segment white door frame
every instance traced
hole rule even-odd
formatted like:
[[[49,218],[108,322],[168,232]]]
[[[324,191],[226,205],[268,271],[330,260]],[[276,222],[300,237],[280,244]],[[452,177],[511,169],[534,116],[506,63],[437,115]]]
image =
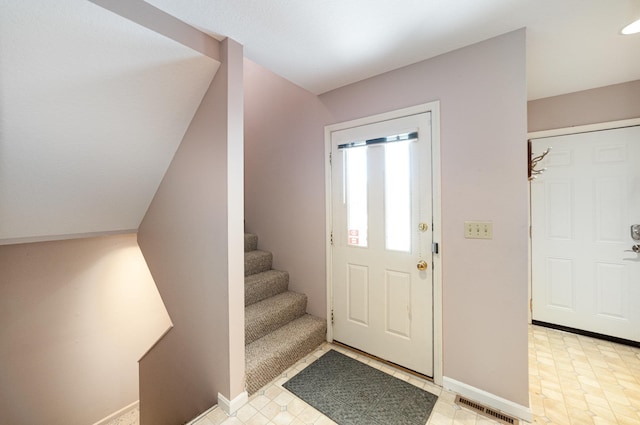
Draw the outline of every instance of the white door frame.
[[[527,140],[540,139],[551,137],[598,131],[607,130],[640,125],[640,118],[629,119],[585,125],[532,132],[528,133]],[[532,240],[532,233],[531,223],[532,215],[531,204],[529,204],[529,227],[531,231],[529,234],[528,284],[528,296],[530,301],[532,300],[532,259],[533,253],[531,244]],[[528,323],[532,324],[532,311],[530,302],[528,311]],[[531,187],[530,183],[528,187],[529,195],[529,202],[531,202]]]
[[[434,383],[441,386],[443,370],[442,347],[442,245],[441,218],[441,180],[440,157],[440,101],[436,101],[336,124],[325,126],[325,197],[326,219],[326,252],[327,296],[327,338],[329,342],[333,342],[333,335],[331,323],[332,298],[332,277],[331,246],[332,215],[331,206],[332,199],[331,188],[331,171],[330,160],[332,132],[379,122],[427,112],[431,112],[432,152],[433,240],[439,245],[439,253],[433,253],[433,375]]]

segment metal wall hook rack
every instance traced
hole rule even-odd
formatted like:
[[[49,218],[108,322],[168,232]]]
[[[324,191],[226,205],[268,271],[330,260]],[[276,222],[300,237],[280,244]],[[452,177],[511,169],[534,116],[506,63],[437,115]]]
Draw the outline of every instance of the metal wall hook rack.
[[[528,180],[531,181],[535,179],[539,175],[543,173],[547,168],[538,169],[536,168],[539,162],[543,160],[548,154],[552,148],[548,147],[543,153],[537,156],[533,157],[531,141],[529,139],[528,144]]]

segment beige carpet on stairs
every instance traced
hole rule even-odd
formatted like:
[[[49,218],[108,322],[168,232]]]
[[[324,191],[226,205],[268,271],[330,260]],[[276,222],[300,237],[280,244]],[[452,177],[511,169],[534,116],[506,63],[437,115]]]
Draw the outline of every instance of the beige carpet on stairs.
[[[306,295],[288,291],[289,276],[287,272],[272,269],[273,256],[270,252],[259,250],[257,236],[245,233],[245,328],[246,350],[246,376],[247,390],[251,395],[268,383],[282,374],[285,370],[312,351],[326,340],[326,320],[306,314],[307,299]]]

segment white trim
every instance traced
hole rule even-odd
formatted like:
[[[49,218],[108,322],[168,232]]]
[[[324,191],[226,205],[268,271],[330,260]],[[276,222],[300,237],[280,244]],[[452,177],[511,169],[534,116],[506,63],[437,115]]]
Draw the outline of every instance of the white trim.
[[[532,207],[531,196],[531,181],[529,181],[527,185],[527,200],[528,222],[528,229],[527,234],[528,242],[527,246],[528,252],[528,263],[527,267],[528,279],[527,316],[527,322],[530,326],[532,323],[532,278],[533,280],[532,271],[532,251],[533,247],[532,242],[532,224],[531,220],[532,216],[532,212],[531,207]]]
[[[448,377],[443,377],[443,387],[448,390],[452,391],[475,401],[521,419],[528,422],[532,422],[532,412],[530,407],[524,406],[477,388],[471,386]]]
[[[325,238],[326,242],[325,249],[325,255],[326,263],[325,267],[327,280],[326,291],[327,296],[326,303],[327,332],[326,337],[328,342],[333,342],[333,331],[332,320],[333,299],[331,275],[332,271],[331,241],[332,221],[332,208],[331,189],[332,185],[331,180],[331,138],[332,126],[325,126],[325,216]]]
[[[439,109],[439,101],[435,101],[423,104],[392,111],[371,116],[325,126],[325,146],[326,144],[328,135],[329,150],[330,152],[330,134],[333,132],[366,125],[384,121],[387,121],[408,116],[429,112],[431,112],[435,109]]]
[[[244,391],[234,398],[234,399],[230,401],[220,393],[218,393],[218,404],[221,409],[229,416],[233,415],[242,407],[248,402],[248,392]]]
[[[599,123],[586,125],[539,131],[528,133],[528,139],[535,139],[558,136],[605,130],[634,126],[640,125],[640,118],[635,118],[633,119],[622,120],[616,121]]]
[[[433,380],[436,385],[442,385],[443,367],[442,302],[442,230],[441,201],[440,114],[440,101],[431,102],[345,122],[325,126],[325,176],[326,252],[327,294],[327,341],[333,342],[333,331],[331,323],[331,311],[333,306],[332,285],[331,277],[332,272],[330,233],[332,229],[331,196],[331,169],[329,158],[331,151],[331,133],[336,131],[428,112],[431,113],[432,150],[433,226],[433,241],[439,243],[439,254],[433,254],[433,327]]]
[[[95,423],[92,425],[105,425],[110,422],[119,417],[139,407],[139,400],[138,400],[123,408],[115,412]]]
[[[442,230],[441,195],[442,191],[441,178],[440,124],[440,102],[437,101],[424,105],[430,109],[431,115],[432,147],[432,198],[433,242],[437,242],[439,247],[439,254],[432,254],[433,268],[433,357],[434,364],[433,367],[433,378],[436,385],[442,386],[443,372],[443,344],[442,295],[443,291],[442,270]]]

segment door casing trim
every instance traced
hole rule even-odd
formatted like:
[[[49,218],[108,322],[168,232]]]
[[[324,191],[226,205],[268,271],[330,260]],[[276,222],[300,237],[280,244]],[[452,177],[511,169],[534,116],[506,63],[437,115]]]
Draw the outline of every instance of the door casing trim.
[[[555,129],[532,132],[528,132],[528,139],[538,139],[550,137],[574,134],[596,131],[608,130],[613,129],[634,126],[640,125],[640,118],[629,119],[616,121],[591,124],[569,127],[564,127]]]
[[[438,243],[439,247],[438,253],[433,253],[433,366],[433,380],[436,385],[442,385],[443,369],[442,298],[442,237],[441,204],[440,129],[440,101],[435,101],[379,114],[325,126],[325,215],[326,219],[325,236],[326,277],[327,309],[327,339],[330,343],[334,340],[331,320],[333,305],[332,284],[331,239],[332,224],[331,199],[331,166],[330,161],[332,132],[428,112],[431,112],[431,137],[432,161],[433,241]]]

